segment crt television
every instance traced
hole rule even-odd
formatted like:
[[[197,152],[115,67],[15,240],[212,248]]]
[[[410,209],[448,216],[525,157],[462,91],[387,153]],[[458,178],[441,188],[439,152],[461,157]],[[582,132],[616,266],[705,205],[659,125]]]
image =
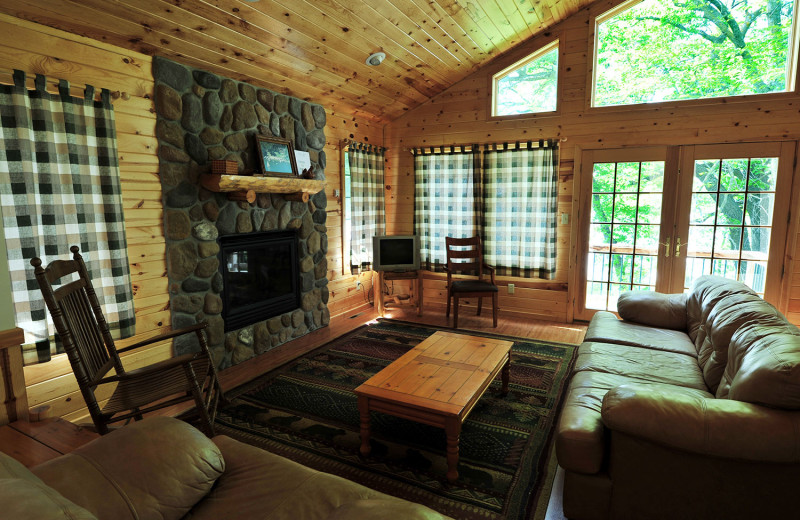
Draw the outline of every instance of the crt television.
[[[401,236],[403,235],[394,235],[390,236],[373,236],[373,269],[379,271],[403,271],[418,270],[420,267],[420,252],[419,237],[415,235]]]

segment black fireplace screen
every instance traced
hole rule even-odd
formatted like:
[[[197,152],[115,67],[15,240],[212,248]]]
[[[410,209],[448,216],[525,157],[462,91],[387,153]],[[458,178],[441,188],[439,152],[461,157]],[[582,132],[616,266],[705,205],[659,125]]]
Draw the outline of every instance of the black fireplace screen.
[[[220,270],[223,277],[223,316],[225,323],[225,331],[235,330],[246,326],[298,308],[300,300],[297,243],[296,232],[267,232],[225,236],[220,238]]]

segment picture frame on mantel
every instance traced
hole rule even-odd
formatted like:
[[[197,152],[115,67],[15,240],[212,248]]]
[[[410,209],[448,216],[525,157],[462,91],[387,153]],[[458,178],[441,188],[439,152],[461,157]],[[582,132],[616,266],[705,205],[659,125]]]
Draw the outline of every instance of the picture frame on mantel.
[[[298,172],[292,143],[290,140],[276,137],[257,136],[256,142],[260,159],[260,169],[263,175],[271,176],[292,177],[298,177]]]

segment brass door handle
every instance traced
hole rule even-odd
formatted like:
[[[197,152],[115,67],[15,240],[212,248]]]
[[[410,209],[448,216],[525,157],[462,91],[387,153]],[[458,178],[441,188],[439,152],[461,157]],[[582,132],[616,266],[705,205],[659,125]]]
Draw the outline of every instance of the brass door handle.
[[[680,257],[681,240],[679,236],[677,239],[675,250],[675,257]]]
[[[670,241],[671,237],[667,237],[665,243],[659,244],[665,246],[665,257],[669,257],[670,255]]]

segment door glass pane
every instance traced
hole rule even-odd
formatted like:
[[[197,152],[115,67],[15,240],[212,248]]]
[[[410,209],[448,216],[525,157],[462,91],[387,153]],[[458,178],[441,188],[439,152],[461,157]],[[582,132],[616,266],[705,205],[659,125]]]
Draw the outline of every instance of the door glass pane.
[[[618,163],[598,163],[593,165],[591,222],[587,262],[586,309],[616,310],[616,300],[620,293],[627,290],[654,290],[657,268],[658,241],[661,221],[664,167],[664,162],[622,162]]]
[[[775,200],[778,158],[766,158],[704,159],[695,161],[692,201],[684,288],[688,289],[695,278],[706,274],[713,274],[739,280],[747,284],[762,296],[765,289],[766,269]]]

